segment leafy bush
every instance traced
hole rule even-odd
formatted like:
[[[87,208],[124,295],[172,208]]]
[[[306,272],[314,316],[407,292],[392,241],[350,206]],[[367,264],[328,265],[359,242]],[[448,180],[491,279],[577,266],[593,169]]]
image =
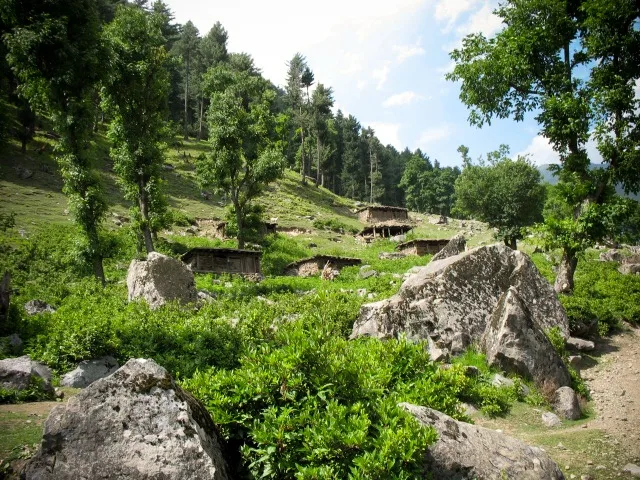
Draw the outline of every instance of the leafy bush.
[[[334,218],[329,218],[327,219],[315,219],[313,222],[313,227],[317,229],[323,230],[327,230],[342,234],[349,233],[354,234],[358,232],[358,230]]]
[[[261,268],[266,275],[277,275],[282,274],[286,265],[292,262],[312,255],[309,248],[304,247],[293,239],[277,234],[266,238],[263,243],[265,247],[261,261]]]
[[[33,376],[30,381],[29,387],[23,390],[7,389],[0,387],[0,404],[14,404],[18,403],[51,400],[54,398],[54,393],[45,391],[42,386],[43,380],[40,378]]]

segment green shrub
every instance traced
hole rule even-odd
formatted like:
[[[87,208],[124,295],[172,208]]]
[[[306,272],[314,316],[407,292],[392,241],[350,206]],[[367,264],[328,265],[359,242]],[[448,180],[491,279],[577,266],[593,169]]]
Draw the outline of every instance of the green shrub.
[[[346,224],[334,218],[329,218],[327,219],[315,219],[313,222],[313,227],[320,230],[327,230],[342,234],[349,233],[353,234],[358,233],[357,229]]]
[[[30,382],[29,387],[23,390],[7,389],[0,387],[0,404],[13,404],[27,402],[32,402],[48,400],[52,400],[54,396],[53,392],[48,392],[44,390],[42,385],[43,381],[41,378],[32,376]]]

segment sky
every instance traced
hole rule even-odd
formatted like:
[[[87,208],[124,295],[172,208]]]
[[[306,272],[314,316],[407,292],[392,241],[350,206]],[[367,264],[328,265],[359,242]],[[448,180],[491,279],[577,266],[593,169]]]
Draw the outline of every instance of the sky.
[[[277,85],[284,86],[288,62],[298,51],[304,55],[318,82],[333,88],[336,109],[355,116],[363,127],[371,126],[383,144],[391,144],[399,150],[419,148],[433,160],[438,160],[442,166],[462,165],[457,147],[462,144],[469,146],[471,158],[476,158],[507,143],[513,155],[528,154],[531,161],[537,164],[557,163],[557,157],[546,140],[538,134],[539,128],[532,115],[521,122],[498,120],[480,129],[470,126],[467,120],[469,112],[459,99],[459,84],[445,80],[443,76],[454,68],[448,52],[461,45],[462,37],[473,32],[481,32],[490,37],[501,29],[501,20],[492,13],[498,2],[493,0],[328,0],[321,2],[304,2],[289,0],[247,1],[164,0],[182,25],[191,19],[203,37],[218,20],[229,33],[228,49],[232,52],[245,52],[251,54],[264,76]]]

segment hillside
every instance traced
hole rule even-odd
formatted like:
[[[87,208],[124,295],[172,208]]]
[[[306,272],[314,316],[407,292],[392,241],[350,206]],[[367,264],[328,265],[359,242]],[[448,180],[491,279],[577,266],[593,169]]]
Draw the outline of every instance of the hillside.
[[[551,185],[555,185],[559,182],[557,178],[553,173],[551,164],[544,164],[537,167],[542,177],[542,181]],[[627,197],[635,200],[640,202],[640,194],[625,194],[625,193],[621,185],[616,185],[616,194]],[[592,164],[591,169],[602,168],[602,166],[598,164]]]

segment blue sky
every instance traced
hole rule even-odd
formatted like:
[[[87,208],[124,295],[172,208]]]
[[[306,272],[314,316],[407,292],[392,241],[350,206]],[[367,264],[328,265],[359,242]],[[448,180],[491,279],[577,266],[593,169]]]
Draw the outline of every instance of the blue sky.
[[[532,115],[523,122],[499,121],[481,129],[468,125],[468,110],[459,100],[459,85],[444,80],[444,74],[454,67],[447,53],[460,45],[463,37],[470,32],[482,32],[490,36],[501,30],[500,20],[492,13],[498,2],[490,0],[327,0],[321,2],[237,0],[230,2],[191,0],[165,0],[179,23],[193,22],[204,36],[217,20],[228,30],[230,51],[250,53],[265,76],[278,85],[284,85],[288,60],[298,51],[306,56],[309,65],[314,72],[316,81],[332,87],[337,108],[358,118],[362,126],[371,126],[384,144],[391,144],[401,151],[406,146],[413,150],[418,148],[443,165],[461,165],[456,149],[461,143],[469,147],[472,158],[496,149],[502,143],[510,146],[512,154],[527,153],[535,164],[553,163],[558,159],[544,138],[537,135],[539,129]]]

